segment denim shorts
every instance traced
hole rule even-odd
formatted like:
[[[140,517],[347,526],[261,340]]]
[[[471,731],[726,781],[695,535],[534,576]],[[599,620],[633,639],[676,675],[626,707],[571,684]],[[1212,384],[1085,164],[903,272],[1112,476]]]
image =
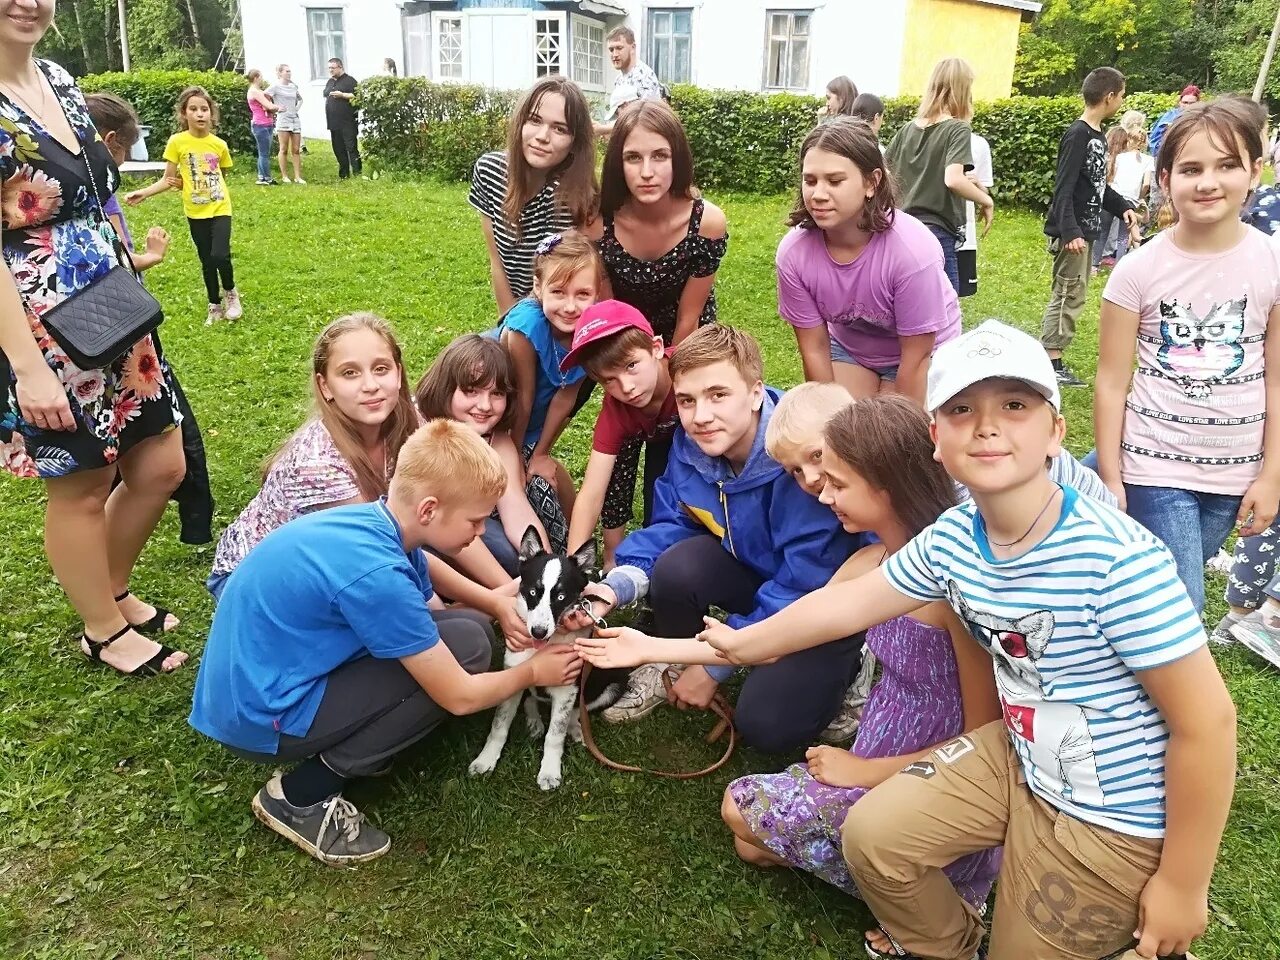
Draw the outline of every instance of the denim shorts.
[[[872,370],[882,379],[892,381],[896,380],[899,368],[898,364],[881,367],[869,366],[860,362],[853,357],[842,344],[833,338],[829,338],[830,348],[830,357],[833,362],[846,363]]]

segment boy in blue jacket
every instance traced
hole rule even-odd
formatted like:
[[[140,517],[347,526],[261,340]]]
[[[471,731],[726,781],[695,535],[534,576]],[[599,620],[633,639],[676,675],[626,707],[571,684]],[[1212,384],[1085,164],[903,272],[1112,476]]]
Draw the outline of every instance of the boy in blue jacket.
[[[737,628],[761,620],[822,585],[862,543],[862,537],[845,534],[832,512],[803,490],[765,450],[765,430],[781,392],[763,385],[760,347],[748,333],[727,326],[709,325],[691,335],[670,355],[669,368],[680,419],[665,472],[656,482],[651,524],[629,535],[617,549],[617,565],[594,590],[605,598],[594,604],[597,616],[648,595],[658,636],[689,637],[702,630],[704,616],[713,605],[730,612],[729,623]],[[860,664],[863,636],[861,632],[754,669],[742,686],[735,717],[744,741],[765,752],[784,752],[811,744],[833,719]],[[635,671],[622,698],[603,715],[613,723],[640,719],[668,699],[681,709],[706,707],[734,667],[687,667],[667,698],[660,677],[665,664],[651,664]]]

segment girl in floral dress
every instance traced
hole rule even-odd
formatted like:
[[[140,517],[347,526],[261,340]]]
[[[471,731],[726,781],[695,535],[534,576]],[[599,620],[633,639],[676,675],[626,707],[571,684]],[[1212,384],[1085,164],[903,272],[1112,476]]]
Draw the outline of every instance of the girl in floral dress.
[[[177,670],[187,655],[150,640],[140,632],[160,633],[177,625],[176,618],[130,594],[127,581],[185,467],[168,368],[152,337],[146,335],[104,369],[79,370],[49,335],[40,318],[51,308],[84,289],[118,263],[119,238],[100,210],[115,188],[119,176],[106,148],[98,139],[81,95],[70,76],[54,63],[33,59],[32,50],[52,21],[54,3],[41,0],[30,17],[0,17],[0,241],[5,269],[0,271],[0,465],[14,476],[43,479],[47,490],[45,537],[48,562],[84,625],[80,646],[85,655],[135,676]],[[111,490],[117,471],[123,482]]]
[[[789,866],[805,870],[851,894],[858,895],[841,852],[841,828],[848,811],[867,791],[925,756],[937,745],[1000,716],[989,660],[947,605],[938,602],[910,616],[899,617],[867,630],[866,645],[881,663],[882,675],[871,690],[852,749],[816,745],[807,751],[806,763],[792,765],[781,773],[750,775],[731,782],[725,793],[721,813],[733,833],[737,852],[747,862],[762,866]],[[820,499],[831,507],[848,532],[874,532],[880,541],[856,553],[832,579],[844,581],[876,567],[957,502],[954,484],[934,458],[926,414],[905,396],[887,395],[856,401],[833,416],[825,428],[820,458],[824,482]],[[999,852],[992,850],[963,857],[945,870],[960,893],[977,908],[983,906],[999,869]]]

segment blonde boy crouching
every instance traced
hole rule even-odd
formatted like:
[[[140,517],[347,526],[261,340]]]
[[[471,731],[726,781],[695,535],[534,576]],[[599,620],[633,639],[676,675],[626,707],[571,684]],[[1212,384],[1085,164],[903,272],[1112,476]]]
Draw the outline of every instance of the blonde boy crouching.
[[[473,431],[452,420],[432,420],[415,432],[402,448],[386,499],[335,508],[298,518],[270,534],[248,554],[226,582],[201,661],[189,723],[242,758],[271,764],[298,764],[284,774],[274,775],[251,804],[259,820],[322,862],[340,867],[373,859],[389,851],[391,840],[341,795],[349,779],[384,772],[395,755],[423,737],[450,715],[469,714],[491,707],[527,686],[571,684],[581,669],[572,650],[552,646],[517,668],[489,674],[493,638],[488,622],[471,614],[428,610],[434,596],[422,548],[449,555],[463,549],[477,537],[508,481],[498,456]]]

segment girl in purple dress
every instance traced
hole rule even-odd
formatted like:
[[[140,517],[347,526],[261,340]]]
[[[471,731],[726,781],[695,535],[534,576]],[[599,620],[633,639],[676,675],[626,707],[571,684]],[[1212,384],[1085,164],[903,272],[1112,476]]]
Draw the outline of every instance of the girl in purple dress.
[[[792,765],[781,773],[750,775],[733,781],[725,791],[722,814],[733,833],[736,851],[744,861],[761,866],[789,866],[808,871],[851,894],[858,895],[841,852],[841,828],[848,811],[868,790],[925,757],[936,746],[1000,716],[990,662],[948,606],[938,602],[909,617],[899,617],[867,630],[866,644],[882,665],[882,675],[871,690],[852,749],[816,745],[807,751],[805,763]],[[847,580],[873,569],[956,503],[955,486],[934,458],[926,414],[906,397],[890,395],[862,399],[834,414],[800,459],[820,465],[822,477],[821,501],[829,505],[848,532],[874,532],[881,541],[855,553],[832,579]],[[962,896],[977,908],[984,904],[999,869],[999,850],[989,850],[959,859],[945,870]]]

